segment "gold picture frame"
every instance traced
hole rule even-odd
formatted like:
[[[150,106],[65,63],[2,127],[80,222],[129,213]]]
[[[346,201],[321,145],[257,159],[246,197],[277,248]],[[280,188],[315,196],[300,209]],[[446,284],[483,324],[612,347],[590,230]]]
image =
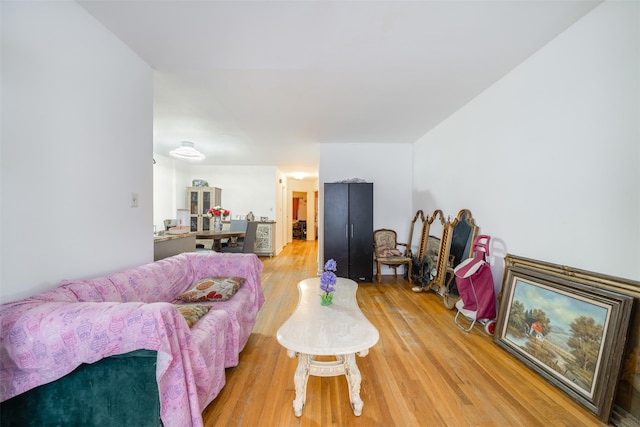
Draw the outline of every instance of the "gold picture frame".
[[[599,419],[608,423],[614,412],[616,392],[620,385],[618,380],[623,369],[623,364],[629,348],[626,347],[635,297],[628,292],[640,289],[638,282],[631,281],[515,256],[508,254],[505,260],[505,271],[500,306],[494,338],[496,343],[595,414]]]

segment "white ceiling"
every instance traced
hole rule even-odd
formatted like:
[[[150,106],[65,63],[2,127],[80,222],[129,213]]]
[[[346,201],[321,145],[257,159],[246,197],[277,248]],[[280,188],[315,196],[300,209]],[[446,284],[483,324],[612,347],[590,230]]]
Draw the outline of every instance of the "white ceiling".
[[[154,152],[166,155],[183,140],[192,141],[207,157],[202,164],[276,165],[285,173],[300,171],[317,175],[318,143],[413,143],[596,6],[601,0],[397,1],[192,1],[91,0],[78,2],[132,49],[155,70],[154,103]]]

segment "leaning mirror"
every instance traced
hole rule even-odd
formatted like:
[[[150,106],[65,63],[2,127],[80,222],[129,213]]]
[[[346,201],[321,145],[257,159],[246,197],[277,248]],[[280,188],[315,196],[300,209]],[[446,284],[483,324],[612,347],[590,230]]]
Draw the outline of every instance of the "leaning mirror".
[[[422,241],[423,224],[425,220],[424,214],[422,210],[418,210],[412,220],[410,228],[410,238],[409,236],[410,253],[413,258],[419,255],[422,249],[423,242]]]
[[[478,231],[477,227],[471,213],[467,208],[459,211],[457,217],[452,221],[447,221],[444,228],[437,268],[439,281],[436,288],[436,292],[443,297],[444,304],[447,308],[452,309],[459,298],[455,278],[454,269],[464,260],[468,258],[472,255],[472,245]]]
[[[411,282],[418,281],[415,286],[419,286],[423,277],[421,273],[422,268],[421,261],[423,257],[425,244],[425,231],[426,219],[422,210],[418,210],[415,215],[411,223],[410,232],[410,238],[409,242],[410,246],[410,255],[412,259]]]
[[[416,285],[411,289],[415,292],[420,292],[428,290],[437,283],[438,273],[438,257],[442,240],[441,238],[445,224],[444,216],[441,210],[437,209],[423,221],[422,238],[423,244],[421,250],[419,259],[420,261],[413,265],[417,265],[416,280]]]

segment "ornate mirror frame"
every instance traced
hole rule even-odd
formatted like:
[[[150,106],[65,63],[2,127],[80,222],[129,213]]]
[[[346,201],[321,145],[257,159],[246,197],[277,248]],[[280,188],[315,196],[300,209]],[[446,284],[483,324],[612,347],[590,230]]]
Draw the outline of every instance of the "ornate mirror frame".
[[[447,271],[448,247],[447,247],[450,225],[449,218],[445,222],[444,215],[440,209],[436,209],[429,219],[429,225],[433,224],[436,218],[440,218],[440,222],[442,225],[442,234],[440,237],[440,247],[438,250],[438,258],[436,264],[436,272],[435,276],[428,286],[430,288],[437,292],[442,287]]]
[[[426,240],[424,236],[424,226],[426,219],[422,210],[418,210],[415,215],[411,223],[410,230],[409,240],[408,242],[409,256],[417,256],[418,259],[421,259],[424,253],[424,248]],[[413,254],[413,247],[414,237],[416,237],[416,231],[415,226],[419,219],[422,223],[422,227],[418,236],[420,240],[418,244],[418,248],[417,253]]]
[[[429,246],[430,238],[434,237],[439,240],[441,238],[430,235],[431,227],[438,219],[443,229],[445,224],[444,215],[440,209],[436,209],[432,214],[424,219],[422,223],[422,232],[420,250],[418,254],[418,260],[414,261],[414,265],[417,265],[420,270],[421,278],[411,290],[415,292],[422,292],[430,289],[436,278],[431,279],[431,271],[435,270],[435,268],[431,268],[426,271],[426,280],[423,276],[425,275],[424,264],[426,261],[430,266],[429,260],[425,261],[425,258],[429,257]]]
[[[444,304],[447,308],[452,309],[459,298],[458,294],[453,288],[455,276],[454,275],[454,268],[461,262],[472,255],[473,242],[478,232],[479,227],[475,223],[472,213],[467,209],[461,209],[453,220],[447,219],[443,231],[438,258],[436,277],[433,282],[436,292],[442,296]]]

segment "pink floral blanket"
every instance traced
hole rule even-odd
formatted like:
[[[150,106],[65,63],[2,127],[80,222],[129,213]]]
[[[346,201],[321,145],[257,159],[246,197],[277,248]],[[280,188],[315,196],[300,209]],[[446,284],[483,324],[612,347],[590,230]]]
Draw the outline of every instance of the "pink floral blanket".
[[[139,349],[157,350],[158,354],[156,377],[159,389],[162,420],[165,426],[202,425],[201,412],[217,395],[225,383],[225,368],[238,365],[240,352],[249,338],[258,312],[265,301],[261,281],[262,263],[254,254],[184,253],[183,254],[103,277],[87,280],[65,281],[56,288],[29,298],[0,306],[0,402],[38,386],[58,379],[71,372],[82,363],[92,363],[106,357]],[[247,279],[239,291],[228,301],[211,302],[212,309],[190,329],[173,304],[177,295],[190,287],[200,278],[238,276]]]

